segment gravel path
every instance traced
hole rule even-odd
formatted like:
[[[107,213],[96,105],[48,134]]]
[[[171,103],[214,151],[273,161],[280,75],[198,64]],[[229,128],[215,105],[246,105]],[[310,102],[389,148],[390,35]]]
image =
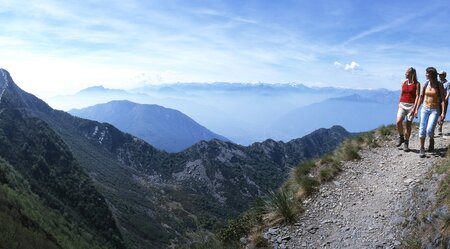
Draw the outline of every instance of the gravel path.
[[[274,248],[398,248],[408,234],[408,228],[411,224],[412,215],[418,215],[424,203],[433,203],[438,179],[426,179],[427,174],[435,163],[444,159],[450,139],[446,137],[436,137],[436,153],[428,153],[426,158],[420,158],[418,153],[419,143],[416,129],[413,133],[410,143],[411,152],[405,152],[395,147],[394,137],[377,148],[366,149],[360,152],[362,159],[358,161],[347,162],[343,163],[343,171],[332,181],[321,186],[320,191],[305,202],[305,211],[295,225],[271,228],[263,235],[272,243]],[[416,203],[416,192],[429,192],[423,197],[430,200],[424,201],[421,196],[420,205]],[[443,131],[448,131],[450,126],[446,123]]]

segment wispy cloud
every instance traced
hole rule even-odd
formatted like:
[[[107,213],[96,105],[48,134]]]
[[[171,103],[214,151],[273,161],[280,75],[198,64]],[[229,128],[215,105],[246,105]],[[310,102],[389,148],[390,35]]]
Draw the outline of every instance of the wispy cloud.
[[[400,27],[405,28],[405,26],[411,29],[416,28],[411,25],[407,25],[413,20],[419,20],[426,16],[434,13],[440,10],[441,4],[437,2],[433,4],[427,4],[422,8],[416,11],[409,13],[405,15],[397,15],[400,16],[394,19],[388,20],[384,23],[375,26],[361,32],[351,37],[344,42],[343,45],[348,45],[353,42],[364,38],[378,34],[384,32]]]
[[[25,1],[21,0],[13,1],[0,0],[0,67],[13,68],[15,72],[23,71],[24,76],[19,77],[23,83],[34,88],[47,86],[53,89],[67,89],[94,82],[113,87],[123,84],[129,86],[143,82],[211,82],[215,81],[268,82],[291,82],[308,83],[319,82],[352,86],[362,81],[363,73],[347,73],[364,70],[369,87],[391,87],[392,77],[403,74],[404,68],[411,66],[434,65],[439,68],[450,67],[441,57],[449,49],[448,40],[432,27],[440,26],[444,30],[450,30],[450,24],[445,23],[437,14],[450,11],[447,1],[439,1],[428,4],[426,8],[417,8],[425,4],[420,1],[371,2],[369,7],[357,1],[345,0],[334,3],[319,0],[314,2],[300,1],[215,1],[197,2],[177,0],[164,1],[160,0],[149,1],[139,0],[103,0],[83,2],[47,0]],[[28,70],[43,72],[34,74],[44,78],[26,76]],[[57,69],[65,74],[51,74],[51,68]]]
[[[355,71],[362,70],[359,64],[353,61],[349,64],[343,64],[339,62],[335,61],[334,64],[335,67],[341,69],[343,69],[345,71]]]

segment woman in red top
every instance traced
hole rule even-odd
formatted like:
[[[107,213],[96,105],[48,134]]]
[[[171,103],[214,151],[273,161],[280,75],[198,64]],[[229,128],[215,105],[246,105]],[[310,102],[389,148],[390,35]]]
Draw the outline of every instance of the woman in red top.
[[[416,70],[412,66],[406,70],[405,74],[406,80],[402,84],[400,98],[398,107],[397,118],[396,124],[399,135],[397,146],[398,147],[404,144],[404,148],[405,152],[409,152],[409,140],[411,133],[412,120],[413,120],[420,94],[420,84],[417,80]],[[406,131],[404,133],[403,122],[406,116]]]

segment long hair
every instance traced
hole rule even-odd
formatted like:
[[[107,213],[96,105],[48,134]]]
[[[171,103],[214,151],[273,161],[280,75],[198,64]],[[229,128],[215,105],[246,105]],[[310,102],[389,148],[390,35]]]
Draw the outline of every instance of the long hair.
[[[438,81],[437,76],[438,75],[437,72],[436,68],[432,67],[430,67],[426,68],[426,70],[427,74],[428,72],[430,83],[437,84]]]
[[[412,80],[414,84],[417,84],[418,83],[416,69],[412,67],[410,67],[409,70],[411,72],[412,76]]]

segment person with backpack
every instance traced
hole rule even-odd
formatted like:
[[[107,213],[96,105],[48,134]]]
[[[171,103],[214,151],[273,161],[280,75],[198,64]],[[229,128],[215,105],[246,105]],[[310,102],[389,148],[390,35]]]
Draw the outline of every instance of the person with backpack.
[[[419,100],[420,90],[420,84],[417,79],[416,71],[412,66],[406,70],[405,75],[406,80],[404,80],[401,87],[401,91],[400,98],[398,106],[397,118],[396,123],[399,136],[397,147],[401,146],[403,142],[405,152],[409,152],[409,140],[411,133],[412,120],[413,120],[415,111]],[[403,127],[403,123],[406,117],[406,132]]]
[[[424,103],[420,112],[419,138],[420,140],[420,150],[419,155],[421,158],[425,158],[425,150],[424,146],[426,137],[429,136],[429,143],[428,152],[433,152],[434,148],[434,133],[437,122],[445,119],[445,99],[443,86],[440,83],[437,78],[437,70],[433,67],[428,67],[426,70],[426,77],[427,81],[424,85],[421,92],[418,107],[423,103]],[[418,109],[416,109],[413,115],[417,116]]]
[[[448,101],[450,94],[450,81],[449,83],[446,79],[446,73],[445,71],[441,71],[438,73],[440,82],[443,86],[444,90],[446,93],[444,94],[445,96],[445,104],[444,115],[446,115],[448,106]],[[442,122],[439,122],[439,130],[438,128],[439,133],[437,134],[442,135],[442,133],[443,119]]]

